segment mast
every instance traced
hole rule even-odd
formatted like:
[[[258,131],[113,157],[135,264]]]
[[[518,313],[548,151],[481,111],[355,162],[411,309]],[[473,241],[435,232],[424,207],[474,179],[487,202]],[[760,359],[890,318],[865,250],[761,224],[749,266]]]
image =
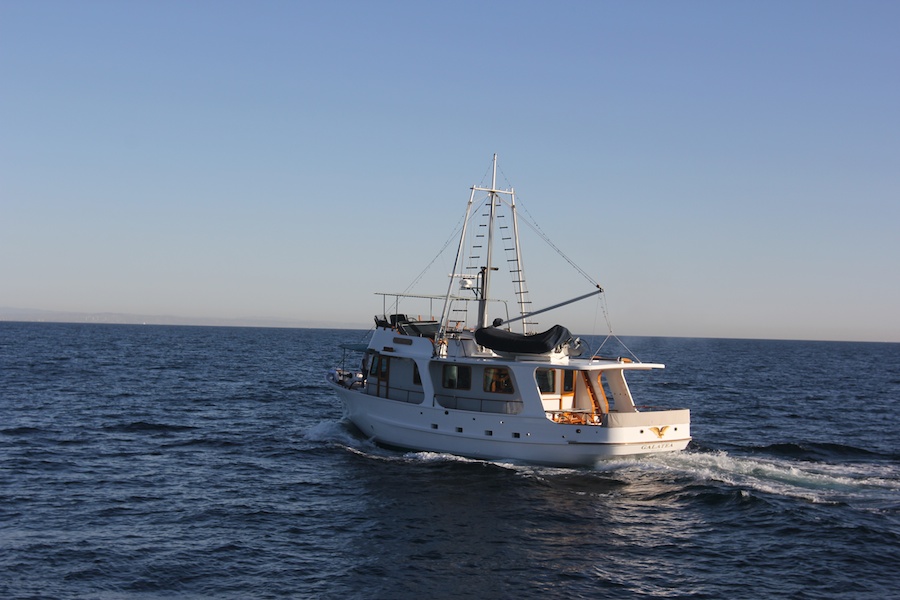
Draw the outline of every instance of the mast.
[[[516,299],[518,304],[522,322],[522,334],[528,334],[528,329],[529,322],[524,319],[528,316],[527,308],[530,302],[527,298],[527,290],[525,284],[524,270],[519,240],[518,224],[516,207],[515,202],[515,191],[511,189],[511,197],[510,204],[512,216],[513,232],[513,237],[515,252],[515,265],[516,267],[514,281],[516,289]]]
[[[457,277],[462,275],[458,273],[461,262],[461,258],[463,254],[468,224],[473,204],[476,189],[473,185],[463,221],[463,223],[456,258],[454,262],[454,271],[450,276],[450,281],[442,310],[441,323],[441,329],[438,338],[442,339],[449,328],[449,323],[450,315],[449,313],[451,297],[453,293],[453,287]]]
[[[489,289],[492,267],[494,226],[496,215],[497,195],[496,184],[497,154],[493,154],[492,173],[492,178],[491,187],[489,191],[489,200],[490,204],[487,237],[486,263],[481,272],[481,286],[478,311],[479,319],[479,327],[486,327],[489,325],[488,320],[488,307]]]
[[[479,268],[475,289],[477,303],[477,317],[476,328],[489,327],[491,322],[489,316],[490,285],[493,271],[499,270],[493,265],[494,259],[495,230],[499,218],[505,216],[497,213],[502,203],[506,203],[511,209],[513,221],[513,233],[514,247],[505,250],[515,250],[515,258],[507,262],[513,263],[519,308],[524,318],[529,303],[525,298],[527,291],[524,280],[524,275],[518,237],[518,226],[516,217],[515,194],[514,189],[504,190],[497,188],[497,154],[493,154],[492,173],[490,188],[472,186],[461,233],[455,262],[442,313],[440,338],[449,330],[449,325],[454,283],[457,278],[468,279],[468,275],[461,272],[466,245],[469,221],[472,216],[476,192],[487,192],[489,202],[486,245],[483,256],[484,262]],[[523,332],[527,333],[527,324],[523,322]],[[504,200],[503,195],[511,196],[511,201]],[[500,232],[503,240],[510,240]],[[472,249],[483,247],[473,245]]]

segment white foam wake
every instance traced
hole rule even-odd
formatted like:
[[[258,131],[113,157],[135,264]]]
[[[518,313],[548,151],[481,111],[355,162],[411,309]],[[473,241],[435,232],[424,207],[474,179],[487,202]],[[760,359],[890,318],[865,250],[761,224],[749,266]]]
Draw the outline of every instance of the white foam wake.
[[[824,503],[896,500],[900,487],[900,468],[892,464],[852,463],[829,464],[759,456],[734,456],[724,451],[708,452],[688,452],[642,457],[631,461],[617,461],[617,465],[598,465],[599,469],[617,468],[634,469],[640,471],[655,470],[678,474],[705,482],[713,481],[748,490]]]
[[[315,442],[330,442],[345,445],[359,445],[360,439],[354,436],[350,430],[339,421],[333,421],[329,420],[320,422],[308,428],[304,432],[304,436],[307,440]]]

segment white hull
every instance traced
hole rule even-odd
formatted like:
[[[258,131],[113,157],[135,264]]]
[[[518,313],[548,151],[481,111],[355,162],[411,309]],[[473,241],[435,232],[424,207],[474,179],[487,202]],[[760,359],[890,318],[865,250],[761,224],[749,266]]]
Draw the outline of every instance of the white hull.
[[[445,453],[478,459],[499,460],[558,466],[590,466],[601,460],[621,456],[684,450],[690,440],[689,410],[656,411],[641,414],[643,423],[635,426],[615,427],[555,423],[542,416],[496,415],[447,410],[441,407],[408,404],[380,398],[332,384],[345,406],[345,416],[365,435],[380,444],[409,450]],[[665,429],[661,436],[653,429]]]

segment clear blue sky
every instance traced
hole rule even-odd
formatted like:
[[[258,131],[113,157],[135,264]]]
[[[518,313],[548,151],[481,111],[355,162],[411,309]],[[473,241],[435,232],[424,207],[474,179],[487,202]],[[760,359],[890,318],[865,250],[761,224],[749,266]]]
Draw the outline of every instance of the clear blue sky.
[[[403,290],[440,249],[461,216],[470,186],[480,181],[496,151],[504,175],[534,219],[556,244],[605,285],[613,327],[618,334],[900,341],[900,3],[892,1],[380,2],[82,1],[0,1],[0,307],[226,318],[268,318],[368,325],[381,303],[371,292]],[[551,303],[586,291],[577,274],[544,294]],[[594,330],[595,307],[588,307],[565,325],[582,333]],[[526,265],[543,265],[526,250]]]

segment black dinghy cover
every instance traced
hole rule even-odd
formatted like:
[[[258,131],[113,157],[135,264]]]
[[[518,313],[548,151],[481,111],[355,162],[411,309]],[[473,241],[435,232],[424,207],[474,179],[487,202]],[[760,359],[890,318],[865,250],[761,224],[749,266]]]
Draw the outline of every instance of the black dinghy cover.
[[[496,351],[520,354],[544,354],[564,344],[573,338],[568,329],[560,325],[556,325],[544,332],[531,335],[524,335],[492,327],[478,329],[475,333],[475,339],[478,344]]]

